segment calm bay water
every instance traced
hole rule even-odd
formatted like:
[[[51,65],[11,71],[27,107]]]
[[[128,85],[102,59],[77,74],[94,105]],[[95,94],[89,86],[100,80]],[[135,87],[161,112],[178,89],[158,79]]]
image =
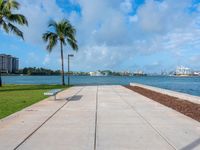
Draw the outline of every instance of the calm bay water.
[[[116,84],[123,85],[127,85],[131,82],[139,83],[158,87],[176,91],[190,94],[198,96],[200,96],[200,77],[179,77],[159,76],[152,76],[136,77],[132,77],[112,76],[106,76],[100,77],[92,76],[71,76],[71,84],[76,85],[97,85],[95,84],[104,85],[118,85]],[[6,84],[60,84],[61,80],[61,76],[3,76],[3,83]],[[67,82],[67,76],[66,78],[66,84]]]

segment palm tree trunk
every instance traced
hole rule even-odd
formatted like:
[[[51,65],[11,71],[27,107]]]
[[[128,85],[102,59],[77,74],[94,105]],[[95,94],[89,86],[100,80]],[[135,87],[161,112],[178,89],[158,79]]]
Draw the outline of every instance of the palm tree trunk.
[[[64,74],[64,62],[63,58],[64,60],[63,55],[63,45],[62,41],[60,41],[61,49],[61,60],[62,68],[61,72],[62,80],[62,85],[65,85]]]
[[[1,71],[0,72],[0,87],[2,87],[2,82]]]
[[[0,65],[1,65],[0,74],[0,87],[2,87],[2,76],[3,64],[3,58],[2,56],[1,61],[2,61]],[[0,21],[1,21],[1,20],[0,19]]]

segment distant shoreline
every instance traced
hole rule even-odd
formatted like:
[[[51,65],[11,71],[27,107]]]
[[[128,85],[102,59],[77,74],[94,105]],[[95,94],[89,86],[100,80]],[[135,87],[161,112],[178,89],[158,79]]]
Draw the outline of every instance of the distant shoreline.
[[[118,77],[116,76],[123,77],[142,77],[149,76],[153,76],[157,77],[155,76],[164,77],[170,77],[185,78],[196,77],[200,77],[200,76],[191,75],[189,76],[184,76],[172,75],[174,76],[170,75],[154,75],[148,74],[146,75],[111,75],[97,76],[83,75],[69,75],[72,76],[82,76],[97,77],[114,77],[112,76]],[[58,74],[59,75],[54,74],[56,75],[41,75],[43,74],[39,75],[32,75],[22,74],[24,75],[20,74],[1,74],[1,76],[61,76]],[[68,76],[66,72],[65,75],[66,76]]]

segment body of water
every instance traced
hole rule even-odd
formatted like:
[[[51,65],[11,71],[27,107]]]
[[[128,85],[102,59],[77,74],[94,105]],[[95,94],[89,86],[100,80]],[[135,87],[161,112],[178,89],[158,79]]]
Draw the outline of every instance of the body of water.
[[[97,85],[95,84],[104,85],[127,85],[131,82],[144,84],[158,87],[176,91],[186,93],[193,95],[200,96],[200,77],[180,77],[160,76],[148,76],[140,77],[132,76],[134,77],[114,76],[105,76],[101,77],[95,76],[71,76],[71,84],[76,85]],[[59,76],[4,76],[2,77],[4,85],[5,84],[60,84],[61,82],[61,77]],[[65,80],[67,84],[67,75]]]

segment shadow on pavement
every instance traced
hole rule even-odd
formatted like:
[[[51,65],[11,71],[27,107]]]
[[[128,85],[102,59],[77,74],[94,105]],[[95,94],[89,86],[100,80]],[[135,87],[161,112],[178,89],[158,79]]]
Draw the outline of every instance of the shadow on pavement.
[[[67,98],[68,101],[78,101],[84,96],[80,95],[77,95]]]
[[[198,138],[198,139],[189,144],[179,150],[191,150],[198,146],[199,144],[200,146],[200,138]]]

